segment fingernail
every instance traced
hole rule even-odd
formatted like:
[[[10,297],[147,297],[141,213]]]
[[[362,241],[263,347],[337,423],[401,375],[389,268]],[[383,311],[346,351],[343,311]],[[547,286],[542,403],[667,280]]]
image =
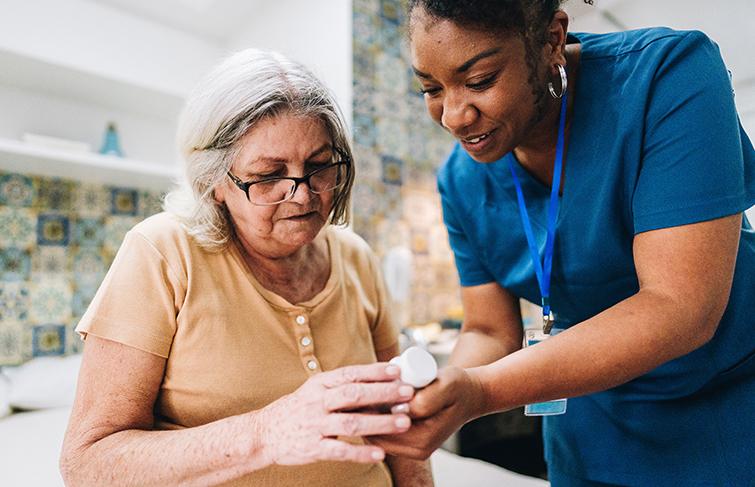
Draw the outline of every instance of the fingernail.
[[[398,391],[400,396],[405,397],[410,397],[412,396],[414,392],[414,388],[411,386],[404,385],[406,386],[401,386]]]
[[[410,419],[407,417],[400,417],[395,420],[395,425],[400,428],[404,428],[409,427],[410,423]]]
[[[408,414],[409,412],[409,406],[407,403],[404,403],[393,406],[391,409],[391,413],[396,414]]]
[[[388,375],[395,376],[399,375],[400,374],[400,370],[397,366],[393,365],[390,365],[386,367],[385,371]]]
[[[371,457],[375,460],[381,460],[383,459],[385,455],[383,451],[373,451],[371,455]]]

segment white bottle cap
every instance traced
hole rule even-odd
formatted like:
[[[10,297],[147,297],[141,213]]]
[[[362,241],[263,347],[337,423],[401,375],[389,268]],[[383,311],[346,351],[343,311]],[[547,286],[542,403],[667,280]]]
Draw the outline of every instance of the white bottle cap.
[[[407,349],[399,356],[393,358],[390,363],[398,366],[401,370],[401,381],[411,385],[417,389],[425,387],[433,381],[437,376],[437,364],[433,356],[425,350],[416,346],[412,346]]]

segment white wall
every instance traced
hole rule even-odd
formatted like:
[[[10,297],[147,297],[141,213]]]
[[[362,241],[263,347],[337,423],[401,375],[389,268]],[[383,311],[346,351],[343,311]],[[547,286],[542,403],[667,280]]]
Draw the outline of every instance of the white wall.
[[[0,137],[18,140],[25,131],[87,142],[97,151],[108,121],[117,123],[123,149],[128,157],[166,165],[175,164],[177,157],[174,147],[176,121],[183,99],[199,77],[221,58],[222,49],[197,37],[92,1],[78,0],[0,0]]]
[[[193,36],[122,12],[90,1],[78,0],[0,0],[0,48],[41,60],[171,93],[186,94],[194,82],[218,56],[219,52],[216,47]]]
[[[98,149],[106,123],[113,119],[118,125],[124,150],[128,157],[169,164],[176,162],[174,139],[177,116],[183,99],[200,78],[225,55],[249,46],[276,50],[309,67],[333,91],[347,121],[351,124],[352,98],[352,13],[350,0],[286,0],[262,2],[241,20],[234,18],[228,25],[241,25],[226,34],[226,42],[176,28],[117,6],[84,0],[0,0],[0,137],[18,139],[25,131],[84,141]]]
[[[253,47],[277,50],[288,57],[307,66],[333,91],[347,122],[351,125],[353,88],[352,59],[352,8],[350,0],[280,0],[273,2],[264,2],[248,22],[228,44],[229,52],[249,47]]]

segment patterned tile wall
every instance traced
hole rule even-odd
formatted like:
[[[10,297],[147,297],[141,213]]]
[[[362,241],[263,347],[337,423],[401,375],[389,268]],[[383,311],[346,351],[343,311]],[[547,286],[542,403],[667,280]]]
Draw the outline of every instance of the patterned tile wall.
[[[449,310],[459,306],[458,280],[441,215],[440,202],[435,183],[436,170],[450,152],[453,141],[443,130],[431,121],[426,111],[419,84],[411,71],[411,63],[405,36],[405,6],[402,0],[353,0],[354,100],[353,104],[355,155],[359,170],[354,191],[354,229],[367,240],[380,256],[393,247],[404,246],[411,249],[413,257],[413,278],[409,302],[401,312],[404,324],[419,324],[443,319]]]
[[[0,365],[15,365],[37,356],[63,355],[79,351],[81,344],[73,329],[88,305],[107,270],[127,230],[143,218],[161,210],[161,193],[90,184],[66,180],[0,172]]]

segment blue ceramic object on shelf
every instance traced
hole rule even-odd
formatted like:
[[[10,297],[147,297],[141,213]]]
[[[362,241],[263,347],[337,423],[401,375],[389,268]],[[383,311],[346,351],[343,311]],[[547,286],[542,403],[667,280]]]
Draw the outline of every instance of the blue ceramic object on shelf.
[[[109,155],[113,155],[119,157],[125,157],[120,147],[119,141],[118,134],[116,130],[115,124],[111,122],[108,124],[104,139],[103,144],[100,150],[101,154]]]

